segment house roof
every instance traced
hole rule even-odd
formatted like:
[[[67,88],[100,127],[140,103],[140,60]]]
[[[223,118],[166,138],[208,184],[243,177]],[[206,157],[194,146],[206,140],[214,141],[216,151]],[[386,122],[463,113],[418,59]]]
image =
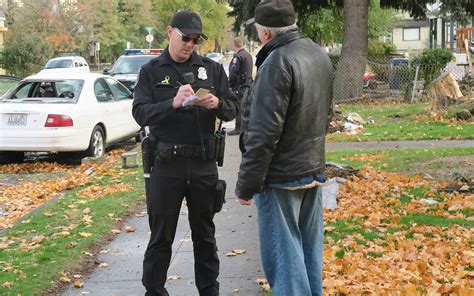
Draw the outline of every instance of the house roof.
[[[415,20],[412,19],[408,20],[402,20],[398,22],[394,25],[394,28],[408,28],[425,27],[429,27],[429,21],[428,19],[422,20]]]

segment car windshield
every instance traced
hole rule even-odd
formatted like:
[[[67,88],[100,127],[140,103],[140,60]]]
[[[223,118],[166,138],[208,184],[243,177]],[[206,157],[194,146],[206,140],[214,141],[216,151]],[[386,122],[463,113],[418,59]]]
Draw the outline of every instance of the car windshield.
[[[142,65],[154,58],[153,56],[142,56],[138,57],[134,57],[122,58],[117,61],[113,68],[111,72],[111,74],[137,74],[139,71]]]
[[[211,53],[207,54],[207,57],[210,58],[215,58],[219,57],[219,54],[217,53]]]
[[[18,86],[12,89],[3,97],[3,101],[28,102],[34,101],[51,103],[60,102],[66,102],[75,103],[79,97],[84,84],[84,80],[76,79],[66,79],[64,80],[57,80],[39,81],[37,80],[20,82]]]
[[[71,68],[72,66],[72,60],[67,59],[64,59],[60,60],[51,60],[47,62],[44,68],[46,69],[59,68]]]

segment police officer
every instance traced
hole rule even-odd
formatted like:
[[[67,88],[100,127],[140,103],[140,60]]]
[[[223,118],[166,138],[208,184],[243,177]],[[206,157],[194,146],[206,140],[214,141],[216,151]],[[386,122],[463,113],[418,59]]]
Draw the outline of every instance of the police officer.
[[[202,33],[202,23],[200,17],[192,11],[178,11],[173,17],[167,29],[169,44],[160,56],[145,64],[140,71],[134,94],[133,115],[139,126],[149,126],[151,135],[156,141],[156,158],[150,179],[150,190],[147,196],[147,207],[151,237],[144,256],[142,282],[147,291],[145,295],[168,295],[165,286],[180,209],[184,196],[186,199],[194,249],[195,272],[196,284],[200,295],[218,295],[219,291],[218,275],[219,267],[213,219],[215,213],[214,206],[216,195],[217,173],[216,160],[212,158],[210,141],[214,134],[216,117],[226,121],[233,120],[237,111],[236,98],[230,89],[225,71],[221,65],[196,53],[193,49],[207,36]],[[208,94],[199,97],[187,105],[189,98],[195,96],[198,89],[209,90]]]
[[[233,39],[233,45],[235,53],[229,66],[229,80],[230,86],[237,96],[239,100],[239,110],[240,112],[240,102],[242,98],[242,92],[240,88],[245,81],[247,77],[252,77],[253,64],[253,60],[251,55],[244,49],[243,45],[243,41],[241,37],[237,37]],[[228,133],[230,135],[236,135],[240,134],[241,130],[241,117],[239,111],[235,121],[236,122],[234,130]]]

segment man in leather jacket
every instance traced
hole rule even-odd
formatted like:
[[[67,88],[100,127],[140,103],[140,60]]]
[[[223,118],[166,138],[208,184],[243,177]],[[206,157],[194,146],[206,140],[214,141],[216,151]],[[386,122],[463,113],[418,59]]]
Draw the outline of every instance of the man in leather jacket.
[[[259,233],[262,263],[266,277],[275,295],[322,295],[322,269],[323,223],[321,183],[324,183],[325,153],[325,135],[328,124],[328,116],[332,111],[332,82],[333,72],[331,63],[326,53],[316,44],[304,36],[297,30],[293,5],[290,0],[264,0],[256,6],[255,17],[247,23],[255,22],[259,38],[263,45],[257,56],[256,64],[258,69],[255,81],[250,90],[250,94],[243,104],[243,130],[241,141],[243,153],[235,192],[242,205],[251,205],[251,198],[255,199],[258,212]]]
[[[193,50],[202,38],[208,39],[202,32],[202,21],[196,13],[189,11],[177,11],[167,29],[169,44],[162,54],[142,67],[134,93],[133,115],[139,126],[149,126],[151,136],[156,143],[156,158],[150,175],[149,190],[147,194],[147,209],[151,234],[144,258],[142,282],[146,289],[146,295],[168,295],[165,285],[181,204],[185,196],[188,209],[188,218],[192,233],[194,257],[195,282],[200,295],[219,295],[219,284],[217,280],[219,272],[219,266],[213,218],[216,211],[218,175],[216,161],[212,152],[216,118],[228,121],[236,117],[237,107],[236,99],[229,87],[228,80],[222,65],[199,55]],[[198,95],[205,88],[204,95]],[[190,98],[195,98],[189,105]]]

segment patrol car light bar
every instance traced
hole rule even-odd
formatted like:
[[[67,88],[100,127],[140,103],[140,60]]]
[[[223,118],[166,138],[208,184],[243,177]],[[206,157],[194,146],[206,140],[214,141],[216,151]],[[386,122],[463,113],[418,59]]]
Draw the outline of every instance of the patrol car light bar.
[[[163,50],[164,49],[125,49],[124,52],[125,55],[132,55],[149,54],[161,54]]]

